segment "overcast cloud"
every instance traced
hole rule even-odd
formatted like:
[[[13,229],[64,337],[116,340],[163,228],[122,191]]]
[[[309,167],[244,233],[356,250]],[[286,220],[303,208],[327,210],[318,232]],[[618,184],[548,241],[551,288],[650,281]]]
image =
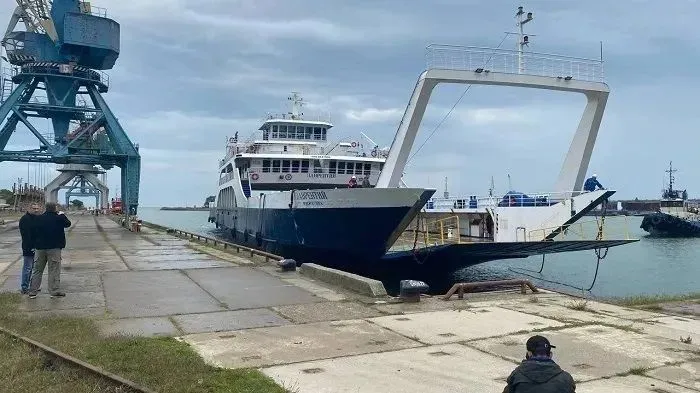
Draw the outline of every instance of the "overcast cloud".
[[[514,13],[519,3],[507,1],[434,0],[426,3],[391,0],[353,1],[191,0],[92,1],[93,6],[107,7],[109,16],[121,24],[121,55],[110,75],[111,87],[105,98],[133,141],[140,145],[142,160],[140,206],[200,204],[217,190],[217,161],[223,156],[225,138],[237,132],[244,138],[258,128],[267,112],[286,111],[286,98],[291,91],[299,91],[308,103],[306,113],[330,113],[334,126],[331,136],[355,140],[362,130],[384,147],[390,144],[418,76],[425,67],[425,46],[433,42],[458,45],[497,46],[506,31],[515,31]],[[536,17],[526,30],[534,35],[529,50],[597,59],[602,41],[606,76],[611,92],[588,173],[596,172],[604,186],[618,190],[617,198],[658,198],[669,160],[678,167],[677,180],[694,198],[700,195],[700,173],[695,170],[700,161],[697,104],[700,36],[693,21],[700,9],[696,1],[620,1],[590,0],[585,2],[541,0],[521,4]],[[493,175],[498,192],[506,192],[510,173],[513,188],[528,192],[551,191],[586,101],[580,95],[518,89],[474,86],[437,131],[410,161],[404,179],[411,186],[436,187],[441,195],[447,176],[451,194],[486,194]],[[440,85],[434,93],[413,151],[420,147],[467,86]],[[27,177],[27,163],[0,163],[0,187],[8,187],[16,177]],[[13,147],[34,146],[31,135],[18,135],[9,142]],[[118,169],[108,173],[108,182],[113,193],[118,187]],[[9,20],[11,9],[9,2],[0,9],[0,21]],[[516,48],[513,36],[504,41],[503,48]]]

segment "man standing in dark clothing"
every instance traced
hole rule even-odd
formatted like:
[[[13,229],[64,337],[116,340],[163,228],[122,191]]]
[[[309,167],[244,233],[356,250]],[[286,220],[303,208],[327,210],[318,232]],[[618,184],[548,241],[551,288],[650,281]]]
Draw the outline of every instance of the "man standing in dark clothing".
[[[22,241],[22,245],[23,264],[20,281],[20,289],[22,294],[26,294],[28,291],[34,261],[35,224],[38,213],[39,214],[40,208],[38,204],[32,203],[28,211],[19,221],[19,228]]]
[[[507,379],[507,385],[502,393],[575,393],[575,383],[571,375],[567,372],[562,370],[552,359],[551,348],[554,348],[545,337],[537,335],[529,338],[526,344],[526,358],[510,375]]]
[[[41,284],[43,272],[47,264],[49,265],[48,278],[49,294],[53,297],[64,297],[65,293],[59,291],[60,277],[61,250],[66,247],[65,229],[71,226],[70,220],[65,216],[63,212],[57,212],[57,204],[52,202],[46,203],[46,211],[41,215],[37,217],[36,224],[36,234],[35,241],[36,257],[29,290],[29,299],[36,298],[38,290]]]

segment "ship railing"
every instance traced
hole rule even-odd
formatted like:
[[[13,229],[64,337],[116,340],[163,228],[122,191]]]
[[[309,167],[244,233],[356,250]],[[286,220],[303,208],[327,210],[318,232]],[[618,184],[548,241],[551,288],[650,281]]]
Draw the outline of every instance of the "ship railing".
[[[394,244],[392,248],[399,249],[424,248],[424,247],[451,244],[457,244],[471,242],[469,239],[465,240],[460,234],[460,218],[457,216],[451,216],[430,221],[423,218],[418,218],[415,224],[411,224],[412,227],[405,231]]]
[[[602,217],[591,220],[578,221],[572,224],[556,226],[527,230],[525,241],[542,241],[552,234],[557,233],[553,240],[555,241],[568,240],[584,240],[588,241],[599,240],[633,240],[629,230],[629,222],[627,216],[611,216],[602,221]]]
[[[463,209],[474,209],[490,207],[521,207],[550,206],[563,201],[568,200],[574,195],[579,195],[583,191],[544,192],[526,193],[514,192],[511,194],[506,194],[487,196],[470,195],[466,197],[432,198],[426,203],[425,211],[436,210]]]
[[[592,82],[604,82],[603,61],[598,59],[591,59],[542,53],[471,46],[461,46],[432,44],[426,47],[426,63],[428,69],[463,70],[481,72],[495,72],[509,74],[518,74],[580,80]]]

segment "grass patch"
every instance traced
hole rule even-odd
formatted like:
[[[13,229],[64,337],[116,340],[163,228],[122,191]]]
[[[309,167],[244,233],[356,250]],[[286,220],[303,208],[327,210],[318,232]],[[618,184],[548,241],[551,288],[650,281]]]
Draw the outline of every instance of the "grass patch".
[[[573,310],[582,311],[587,311],[594,312],[588,306],[588,300],[583,299],[585,300],[581,300],[571,301],[567,306],[567,308],[569,308]]]
[[[642,367],[635,367],[637,368],[632,368],[626,372],[620,375],[624,376],[629,375],[633,375],[644,376],[649,369],[650,368]]]
[[[637,307],[659,305],[657,304],[670,302],[687,301],[700,302],[700,292],[694,292],[692,293],[677,295],[642,295],[629,297],[615,298],[608,299],[611,303],[622,306]]]
[[[213,393],[223,392],[258,393],[282,393],[289,392],[259,371],[251,369],[230,370],[209,366],[202,359],[188,344],[171,338],[149,338],[133,337],[103,338],[99,336],[94,322],[88,319],[60,317],[40,318],[28,318],[16,313],[17,305],[20,301],[20,296],[15,294],[0,296],[0,325],[109,371],[160,392],[172,392]],[[30,378],[33,372],[31,367],[24,370],[21,366],[23,357],[17,357],[17,363],[3,359],[7,363],[0,363],[0,386],[7,386],[4,381],[6,369],[18,369],[13,378]],[[16,390],[19,391],[42,391],[37,388]],[[72,390],[50,390],[54,391],[74,391]],[[102,391],[97,389],[90,392]]]

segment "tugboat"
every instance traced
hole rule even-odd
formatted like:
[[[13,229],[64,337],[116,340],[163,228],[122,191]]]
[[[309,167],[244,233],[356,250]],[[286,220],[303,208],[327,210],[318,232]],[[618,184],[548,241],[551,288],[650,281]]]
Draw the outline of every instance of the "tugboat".
[[[672,187],[675,179],[673,175],[677,170],[672,168],[672,161],[668,170],[665,171],[669,174],[669,184],[668,188],[662,191],[662,198],[659,202],[659,211],[654,213],[645,215],[640,226],[644,230],[653,236],[660,237],[700,237],[700,216],[697,204],[692,204],[688,202],[688,195],[686,190],[677,190]]]

